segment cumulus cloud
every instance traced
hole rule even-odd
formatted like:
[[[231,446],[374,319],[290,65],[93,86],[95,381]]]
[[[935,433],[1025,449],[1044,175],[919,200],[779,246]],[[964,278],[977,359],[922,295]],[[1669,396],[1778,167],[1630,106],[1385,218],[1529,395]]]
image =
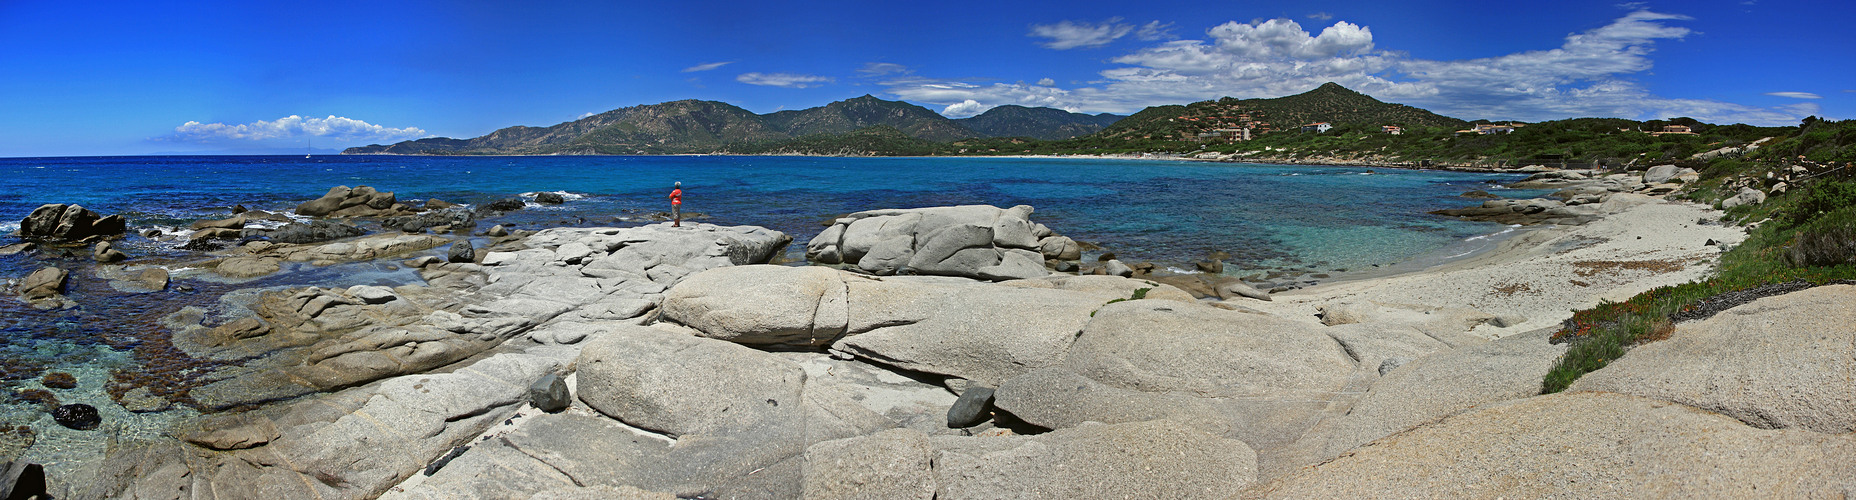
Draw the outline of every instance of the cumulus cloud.
[[[1179,38],[1174,33],[1174,23],[1162,23],[1156,20],[1148,23],[1140,27],[1136,34],[1137,38],[1144,41],[1150,41],[1173,40]]]
[[[1050,78],[1043,78],[1037,81],[1037,85],[1046,87],[1055,85],[1055,81]]]
[[[1051,107],[1073,111],[1130,113],[1151,105],[1173,104],[1228,96],[1242,98],[1277,97],[1306,91],[1331,81],[1387,101],[1416,105],[1459,118],[1542,120],[1589,116],[1611,116],[1642,119],[1687,116],[1710,121],[1789,125],[1816,109],[1798,106],[1756,107],[1702,99],[1670,99],[1653,94],[1631,78],[1653,68],[1652,54],[1657,43],[1682,39],[1693,32],[1677,24],[1692,18],[1636,9],[1599,28],[1568,34],[1559,46],[1478,59],[1428,61],[1378,47],[1371,28],[1340,20],[1313,32],[1290,18],[1222,23],[1207,30],[1202,38],[1158,42],[1111,59],[1118,66],[1099,71],[1100,79],[1078,88],[998,83],[983,85],[953,79],[913,78],[886,82],[890,92],[906,100],[969,109],[1007,104]],[[1098,25],[1059,22],[1043,35],[1052,49],[1098,46],[1125,35],[1134,28],[1115,19]]]
[[[736,79],[739,82],[754,85],[790,88],[812,88],[835,82],[835,78],[822,76],[787,73],[767,73],[751,72],[738,75]]]
[[[723,62],[713,62],[700,64],[683,69],[682,72],[698,72],[714,70],[735,62],[733,61],[725,61]]]
[[[181,142],[257,141],[303,137],[325,137],[340,141],[400,141],[428,136],[427,132],[416,127],[391,128],[362,121],[333,115],[323,118],[315,118],[293,115],[271,121],[262,120],[246,124],[204,123],[191,120],[175,128],[175,133],[160,139]]]
[[[1123,23],[1121,18],[1116,17],[1097,24],[1065,20],[1055,24],[1041,25],[1032,25],[1029,36],[1049,39],[1040,44],[1047,48],[1062,50],[1099,47],[1125,36],[1136,28],[1132,25]]]
[[[993,107],[981,104],[977,101],[969,99],[962,102],[950,105],[943,109],[942,114],[952,118],[964,118],[973,116],[981,113]]]
[[[1820,95],[1814,93],[1804,92],[1770,92],[1763,95],[1800,99],[1821,99]]]

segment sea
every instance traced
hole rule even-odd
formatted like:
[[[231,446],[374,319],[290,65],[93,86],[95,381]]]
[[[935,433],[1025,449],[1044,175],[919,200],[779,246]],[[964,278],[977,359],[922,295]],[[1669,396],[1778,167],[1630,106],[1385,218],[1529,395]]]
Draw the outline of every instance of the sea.
[[[1265,274],[1326,275],[1471,253],[1511,227],[1426,214],[1480,202],[1460,196],[1474,189],[1511,197],[1538,197],[1542,192],[1500,189],[1517,175],[1378,168],[1083,158],[867,158],[763,156],[570,156],[524,157],[296,156],[155,156],[143,157],[0,158],[0,246],[15,243],[19,221],[42,204],[66,203],[127,217],[132,232],[155,228],[172,237],[194,220],[230,218],[234,206],[284,213],[336,186],[370,186],[409,202],[432,199],[472,205],[522,197],[529,207],[479,224],[505,224],[522,230],[564,226],[633,226],[656,222],[651,215],[668,210],[666,196],[675,182],[682,182],[685,216],[706,224],[766,226],[794,236],[784,261],[802,265],[804,244],[838,216],[862,210],[974,204],[1035,207],[1033,220],[1088,245],[1087,262],[1109,253],[1127,263],[1151,262],[1163,270],[1190,271],[1194,262],[1218,257],[1231,277]],[[108,405],[109,394],[138,386],[186,385],[213,366],[189,360],[166,342],[162,319],[182,307],[217,308],[224,293],[251,287],[416,283],[418,275],[390,264],[370,263],[302,270],[240,284],[192,278],[180,268],[170,289],[152,294],[119,293],[97,277],[87,257],[52,257],[43,253],[0,256],[0,279],[17,280],[41,266],[58,265],[74,271],[68,292],[78,307],[40,311],[0,296],[0,455],[6,455],[7,427],[31,426],[39,440],[74,438],[55,427],[25,391],[44,388],[40,379],[49,370],[76,374],[79,388],[51,392],[63,401]],[[116,244],[137,260],[181,262],[189,256],[178,240],[132,235]],[[165,420],[188,414],[183,390],[165,390],[181,402],[171,412],[116,414],[118,434],[157,433]],[[568,202],[558,205],[534,204],[540,192],[560,192]],[[86,443],[59,444],[81,452]]]

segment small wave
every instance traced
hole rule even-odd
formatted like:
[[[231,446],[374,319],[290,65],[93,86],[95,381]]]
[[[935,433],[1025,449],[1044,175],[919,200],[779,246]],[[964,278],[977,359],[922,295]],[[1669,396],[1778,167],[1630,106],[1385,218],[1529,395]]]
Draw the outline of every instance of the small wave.
[[[1514,232],[1521,226],[1519,225],[1511,225],[1498,232],[1483,235],[1473,236],[1465,239],[1465,241],[1477,241],[1489,239],[1489,238],[1503,235]]]
[[[19,223],[0,223],[0,234],[8,234],[16,232],[20,229]]]
[[[1167,273],[1183,275],[1188,274],[1196,274],[1200,272],[1195,269],[1186,269],[1181,267],[1167,266],[1164,269]]]
[[[564,200],[569,201],[573,201],[585,199],[586,195],[568,192],[566,191],[552,191],[551,193],[561,195]],[[520,193],[519,196],[531,200],[543,192],[526,192],[524,193]]]

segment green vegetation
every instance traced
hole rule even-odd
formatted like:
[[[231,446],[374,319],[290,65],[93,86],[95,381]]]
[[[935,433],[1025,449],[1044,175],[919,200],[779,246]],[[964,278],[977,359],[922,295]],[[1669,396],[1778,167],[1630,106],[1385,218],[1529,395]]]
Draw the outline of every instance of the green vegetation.
[[[1120,302],[1132,300],[1140,300],[1144,299],[1147,293],[1155,288],[1151,287],[1145,287],[1134,290],[1129,298],[1116,298],[1104,303],[1104,308],[1108,305]],[[1094,317],[1096,313],[1100,308],[1090,313],[1090,317]],[[1158,286],[1156,283],[1148,282],[1148,284]]]
[[[721,151],[734,154],[780,154],[803,155],[856,156],[927,156],[948,153],[949,144],[912,137],[893,127],[885,125],[879,125],[843,134],[816,134],[785,141],[775,141],[753,144],[737,144],[724,147]]]
[[[1695,309],[1704,299],[1781,283],[1804,282],[1815,285],[1833,281],[1856,279],[1856,168],[1849,165],[1856,155],[1856,119],[1833,123],[1808,118],[1796,133],[1745,156],[1715,158],[1706,165],[1702,187],[1689,196],[1704,201],[1715,193],[1731,194],[1729,187],[1751,183],[1780,183],[1789,175],[1791,185],[1785,192],[1773,195],[1762,204],[1733,207],[1724,218],[1728,223],[1758,223],[1745,242],[1723,253],[1714,275],[1705,280],[1654,289],[1621,302],[1603,304],[1588,310],[1578,311],[1554,339],[1573,342],[1568,351],[1543,380],[1543,393],[1561,392],[1583,374],[1599,369],[1626,354],[1631,346],[1663,338],[1672,330],[1671,316]]]

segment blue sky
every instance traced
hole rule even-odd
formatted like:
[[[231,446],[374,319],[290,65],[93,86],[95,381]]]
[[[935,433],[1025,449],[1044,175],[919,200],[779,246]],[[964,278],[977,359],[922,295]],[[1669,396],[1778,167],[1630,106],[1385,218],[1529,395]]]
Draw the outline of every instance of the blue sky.
[[[473,137],[511,125],[546,126],[615,108],[689,98],[727,101],[759,113],[805,108],[866,94],[909,101],[960,118],[1006,103],[1115,114],[1220,97],[1278,97],[1334,81],[1389,102],[1410,104],[1460,118],[1541,120],[1595,115],[1643,119],[1689,116],[1715,123],[1794,124],[1804,116],[1856,118],[1855,5],[1835,1],[1545,2],[1068,1],[1064,2],[475,2],[67,2],[4,0],[0,3],[0,156],[105,155],[344,147],[430,136]]]

